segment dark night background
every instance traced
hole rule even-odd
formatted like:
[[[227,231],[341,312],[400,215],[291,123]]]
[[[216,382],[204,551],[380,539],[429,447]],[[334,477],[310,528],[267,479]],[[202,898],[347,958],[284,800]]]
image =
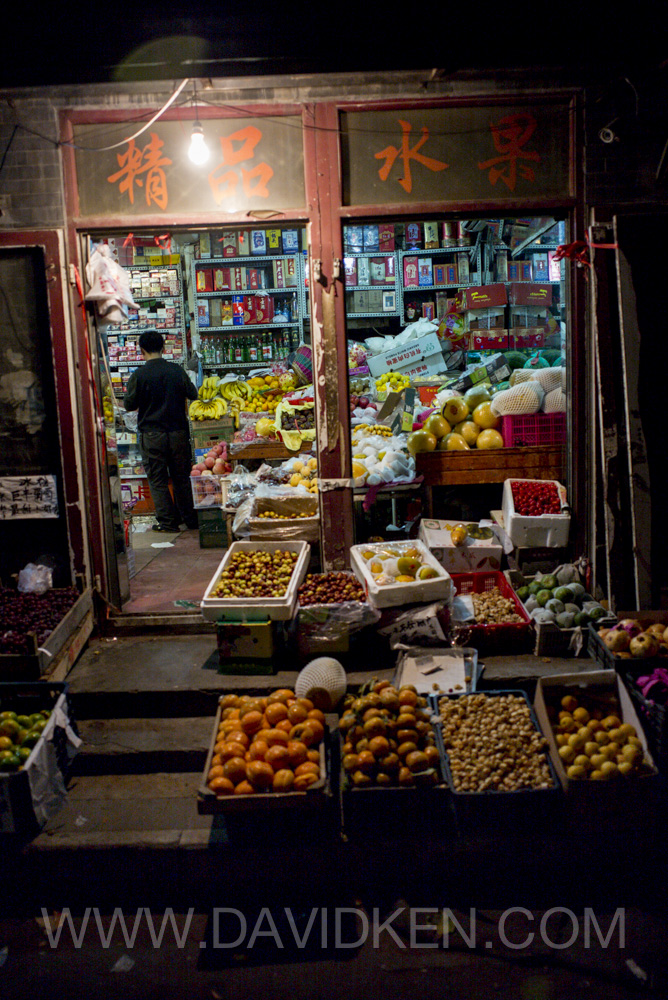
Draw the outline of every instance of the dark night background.
[[[232,77],[323,72],[366,72],[438,68],[449,74],[471,71],[564,69],[579,76],[639,71],[666,58],[665,7],[658,3],[635,3],[623,9],[623,21],[613,5],[600,3],[453,3],[449,2],[349,3],[250,0],[243,2],[217,2],[55,5],[19,19],[15,12],[13,29],[4,23],[0,48],[0,87],[13,87],[192,77]]]

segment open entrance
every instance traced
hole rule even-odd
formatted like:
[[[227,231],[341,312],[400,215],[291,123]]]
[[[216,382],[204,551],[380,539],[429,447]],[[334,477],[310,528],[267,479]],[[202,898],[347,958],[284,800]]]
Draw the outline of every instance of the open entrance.
[[[108,584],[112,605],[124,614],[169,614],[195,611],[229,544],[236,508],[243,497],[229,496],[225,476],[230,470],[273,468],[295,454],[278,440],[273,429],[287,391],[309,383],[310,333],[306,226],[294,224],[253,227],[199,228],[166,233],[109,231],[86,234],[85,258],[90,262],[96,253],[121,268],[133,301],[109,323],[96,303],[92,327],[97,361],[98,401],[105,430],[102,459]],[[157,517],[145,440],[141,436],[142,408],[126,408],[133,373],[145,362],[138,340],[146,330],[162,334],[162,358],[182,368],[198,397],[187,401],[189,444],[188,484],[195,511],[174,510],[180,527],[163,531]],[[304,434],[310,454],[315,454],[315,432],[311,410],[311,435]],[[171,478],[168,487],[173,500],[179,501]]]

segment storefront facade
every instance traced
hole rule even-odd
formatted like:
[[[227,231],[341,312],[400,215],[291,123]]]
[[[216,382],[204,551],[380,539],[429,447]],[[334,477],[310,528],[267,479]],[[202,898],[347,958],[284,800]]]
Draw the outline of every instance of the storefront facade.
[[[566,222],[569,242],[584,237],[583,175],[578,154],[583,138],[577,88],[500,90],[491,85],[425,88],[417,74],[404,80],[388,78],[372,89],[354,78],[333,86],[328,80],[314,80],[312,87],[256,87],[214,86],[196,106],[192,80],[181,89],[179,101],[159,115],[170,95],[80,92],[72,102],[52,95],[47,100],[58,126],[63,183],[62,226],[69,270],[63,272],[64,312],[72,326],[70,368],[80,374],[76,401],[63,401],[81,426],[88,524],[70,528],[81,552],[89,541],[89,579],[96,581],[104,607],[115,606],[118,590],[115,574],[98,391],[86,370],[99,364],[98,349],[80,299],[91,233],[169,233],[291,225],[304,233],[310,336],[314,365],[322,562],[326,568],[344,568],[354,532],[351,469],[344,230],[354,224],[471,218],[553,216]],[[585,440],[586,391],[585,285],[581,271],[567,268],[568,441]],[[576,516],[575,550],[586,551],[586,450],[569,446],[565,479]],[[194,118],[199,118],[213,155],[204,169],[186,165],[185,150]]]

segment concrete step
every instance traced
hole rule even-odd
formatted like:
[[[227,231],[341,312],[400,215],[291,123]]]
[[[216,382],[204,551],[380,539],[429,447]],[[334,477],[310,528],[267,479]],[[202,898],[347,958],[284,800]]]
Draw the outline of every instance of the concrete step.
[[[212,735],[214,716],[212,712],[207,716],[167,718],[84,719],[78,722],[79,734],[83,742],[73,762],[72,775],[105,775],[146,774],[152,772],[181,772],[203,770]]]

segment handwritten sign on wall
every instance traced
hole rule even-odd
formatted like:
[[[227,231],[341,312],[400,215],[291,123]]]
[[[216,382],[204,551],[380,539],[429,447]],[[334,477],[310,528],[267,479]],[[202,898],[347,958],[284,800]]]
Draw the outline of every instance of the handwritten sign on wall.
[[[57,518],[59,514],[56,480],[54,475],[31,475],[27,476],[0,477],[0,519],[7,520],[37,518]]]

